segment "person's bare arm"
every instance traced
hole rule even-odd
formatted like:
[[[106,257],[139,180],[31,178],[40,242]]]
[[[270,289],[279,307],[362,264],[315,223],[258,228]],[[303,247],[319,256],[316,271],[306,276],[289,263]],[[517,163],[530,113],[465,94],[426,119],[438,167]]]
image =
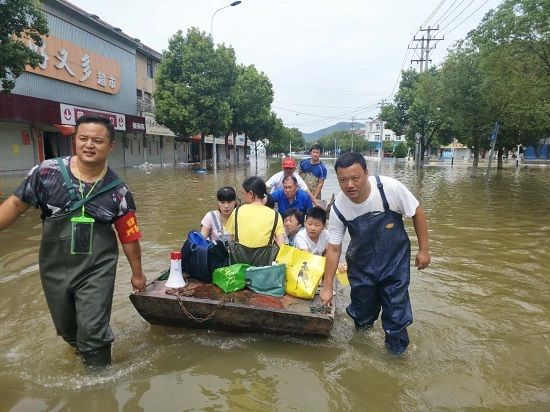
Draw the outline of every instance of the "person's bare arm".
[[[275,235],[275,243],[278,245],[276,246],[282,247],[284,244],[284,235],[282,234],[278,235]]]
[[[132,270],[132,274],[131,283],[133,287],[133,291],[136,292],[140,291],[141,292],[145,290],[146,286],[146,278],[143,272],[141,260],[141,249],[139,240],[128,243],[123,243],[122,246],[123,250]]]
[[[426,217],[422,207],[418,206],[416,210],[415,214],[412,218],[416,234],[418,241],[419,248],[416,257],[415,261],[415,265],[418,269],[422,269],[426,268],[429,264],[431,259],[429,249],[428,230]]]
[[[323,281],[323,285],[322,289],[320,293],[320,298],[323,304],[327,305],[331,303],[333,296],[333,286],[334,278],[338,265],[342,248],[341,245],[334,245],[329,242],[326,252],[325,259],[326,257],[324,276]]]
[[[204,225],[202,225],[200,231],[204,238],[207,239],[209,238],[211,231],[212,230]]]
[[[30,205],[24,202],[14,195],[10,195],[0,206],[0,231],[1,231],[12,225],[18,218],[22,214],[28,209]]]

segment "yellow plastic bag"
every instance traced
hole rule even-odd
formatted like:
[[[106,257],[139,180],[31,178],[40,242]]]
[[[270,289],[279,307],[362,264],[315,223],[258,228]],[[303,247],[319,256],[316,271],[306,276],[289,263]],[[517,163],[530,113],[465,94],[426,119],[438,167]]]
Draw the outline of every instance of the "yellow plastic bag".
[[[325,257],[312,254],[284,244],[280,249],[276,258],[276,263],[286,263],[286,293],[300,298],[313,299],[318,285],[324,273],[325,263]]]

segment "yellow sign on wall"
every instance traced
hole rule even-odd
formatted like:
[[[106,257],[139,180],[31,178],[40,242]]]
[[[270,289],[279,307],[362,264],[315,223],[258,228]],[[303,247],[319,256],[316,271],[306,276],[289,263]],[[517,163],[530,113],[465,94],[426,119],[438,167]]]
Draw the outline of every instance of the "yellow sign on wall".
[[[94,89],[105,93],[116,94],[120,90],[121,80],[121,72],[119,63],[115,60],[93,52],[62,39],[52,36],[43,37],[43,46],[38,46],[29,38],[25,40],[29,48],[44,56],[44,62],[35,68],[27,66],[26,71],[40,75],[75,84],[80,86]]]

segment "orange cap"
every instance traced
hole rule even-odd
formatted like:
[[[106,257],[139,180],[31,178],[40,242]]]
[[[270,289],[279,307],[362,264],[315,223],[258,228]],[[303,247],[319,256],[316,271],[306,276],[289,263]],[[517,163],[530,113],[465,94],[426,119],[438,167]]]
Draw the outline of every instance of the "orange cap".
[[[296,168],[296,163],[294,159],[290,157],[284,157],[282,161],[282,167],[285,168],[292,169]]]

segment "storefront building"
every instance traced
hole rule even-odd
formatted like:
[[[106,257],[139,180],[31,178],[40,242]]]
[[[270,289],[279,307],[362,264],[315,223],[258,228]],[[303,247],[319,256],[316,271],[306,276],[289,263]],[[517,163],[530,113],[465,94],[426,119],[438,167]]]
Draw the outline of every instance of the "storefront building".
[[[29,68],[19,77],[11,94],[0,94],[0,174],[23,173],[44,159],[74,154],[74,145],[71,134],[77,118],[85,114],[98,114],[110,119],[116,130],[115,149],[108,162],[114,167],[125,167],[132,138],[139,140],[145,133],[145,118],[137,116],[136,95],[136,51],[140,43],[109,24],[65,1],[59,0],[44,0],[43,9],[48,22],[50,34],[44,38],[44,44],[38,48],[30,39],[27,45],[42,54],[44,62],[35,69]]]

